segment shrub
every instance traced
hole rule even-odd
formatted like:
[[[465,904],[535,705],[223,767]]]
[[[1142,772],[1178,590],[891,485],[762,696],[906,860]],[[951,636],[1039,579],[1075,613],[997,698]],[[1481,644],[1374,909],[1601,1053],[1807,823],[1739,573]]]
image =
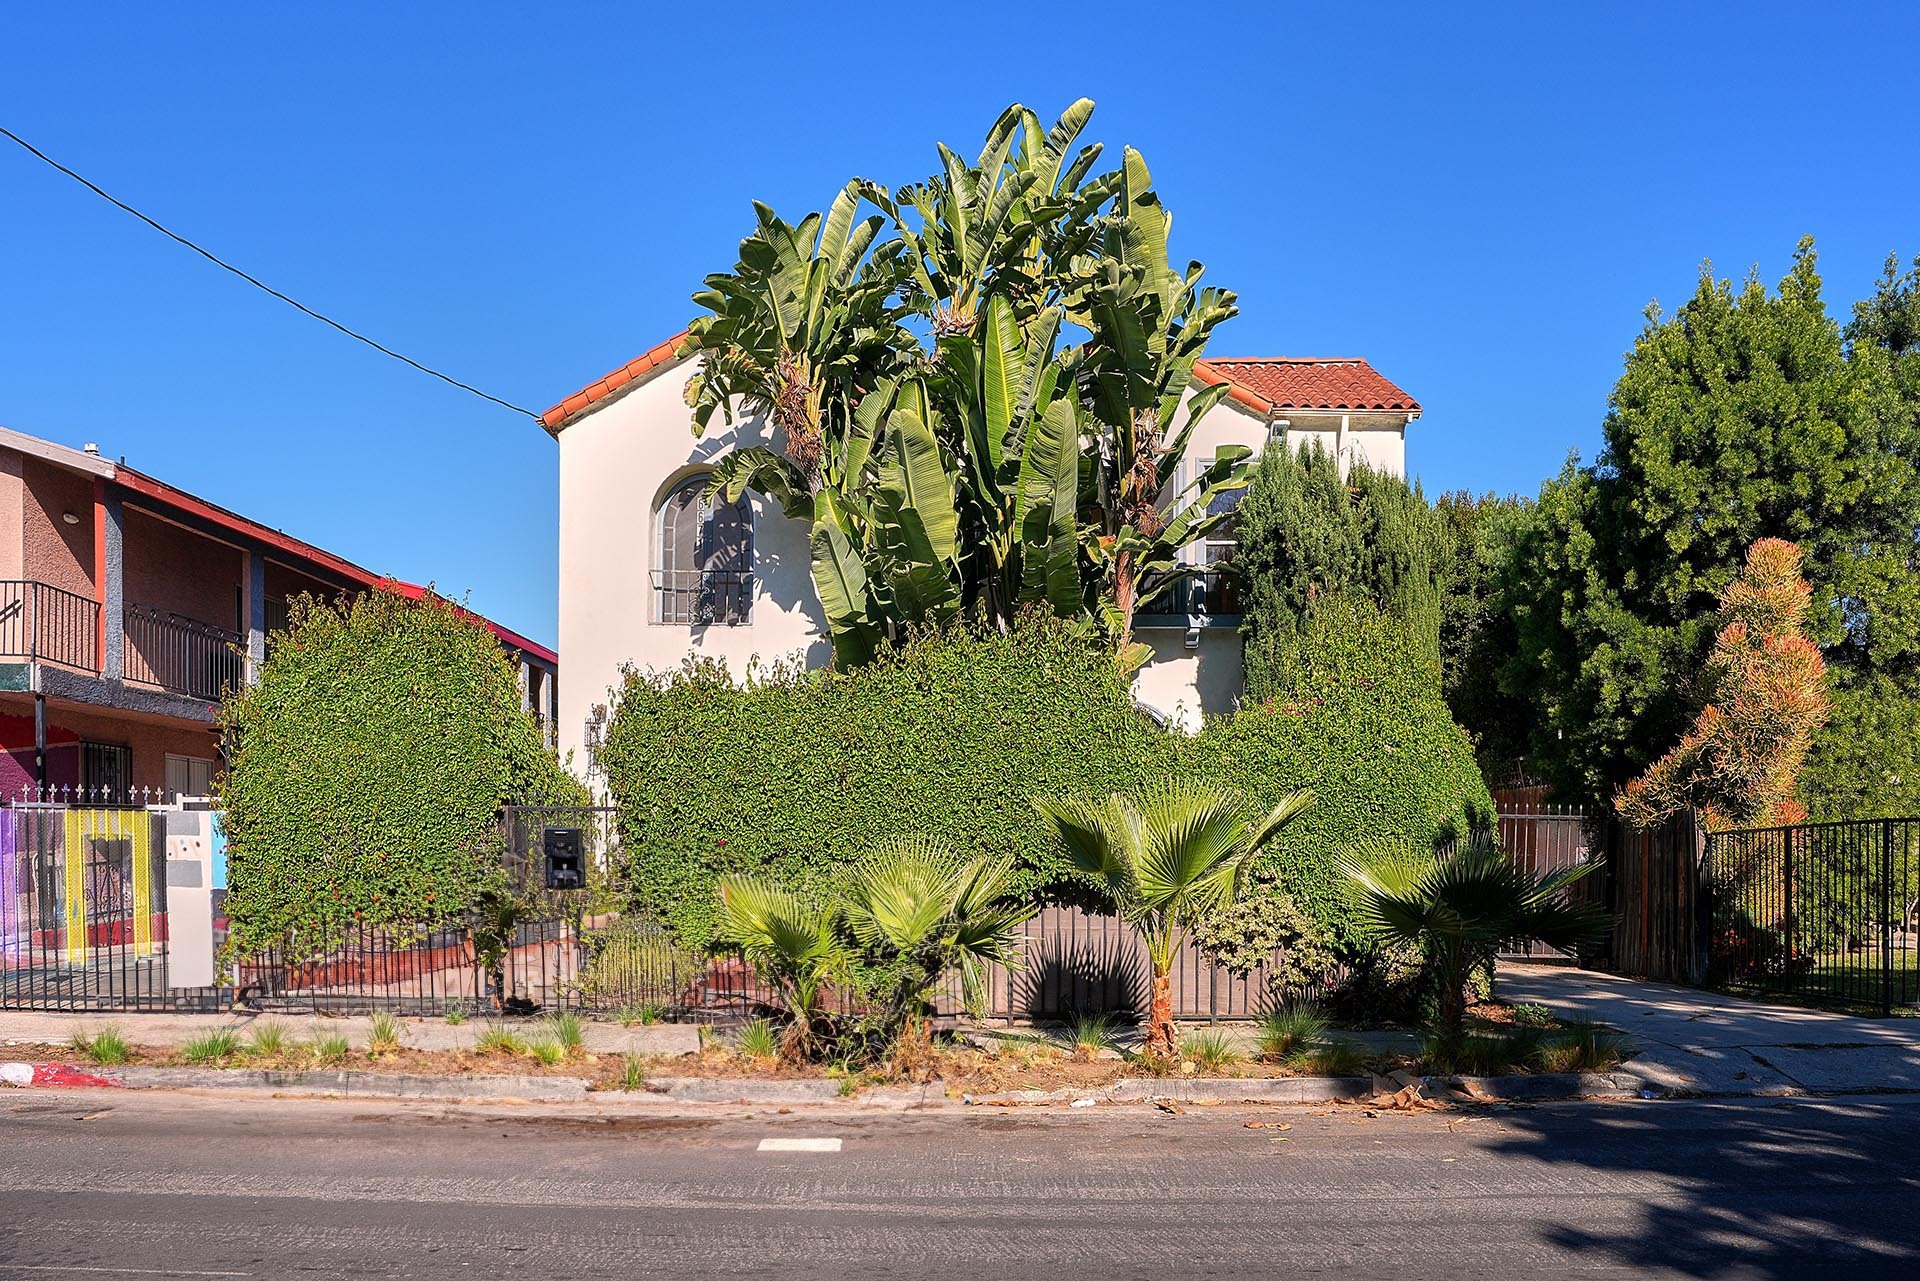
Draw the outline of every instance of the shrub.
[[[1511,1007],[1512,1020],[1520,1026],[1544,1028],[1553,1026],[1556,1020],[1548,1007],[1535,1003],[1521,1003]]]
[[[758,1059],[773,1059],[779,1055],[779,1033],[771,1022],[765,1019],[756,1019],[745,1025],[740,1031],[737,1042],[738,1051],[746,1057]]]
[[[1424,1034],[1421,1043],[1422,1066],[1430,1073],[1460,1073],[1479,1076],[1492,1076],[1531,1066],[1538,1061],[1544,1047],[1546,1034],[1542,1029],[1522,1026],[1508,1033],[1494,1032],[1469,1033],[1437,1027]]]
[[[1245,1057],[1229,1035],[1217,1031],[1189,1032],[1180,1039],[1181,1056],[1206,1071],[1217,1072],[1225,1070],[1238,1063]]]
[[[1335,1039],[1327,1043],[1310,1049],[1295,1057],[1294,1064],[1302,1072],[1312,1075],[1328,1077],[1353,1077],[1367,1073],[1370,1068],[1370,1056],[1364,1047],[1348,1039]]]
[[[1077,1056],[1090,1060],[1097,1058],[1102,1051],[1114,1050],[1118,1048],[1119,1024],[1108,1015],[1077,1015],[1068,1026],[1068,1039]]]
[[[683,943],[702,948],[714,934],[719,878],[730,872],[751,872],[788,887],[825,891],[846,869],[887,839],[916,834],[938,839],[967,854],[1015,858],[1015,892],[1025,893],[1066,879],[1066,866],[1030,800],[1034,795],[1109,794],[1165,773],[1175,744],[1134,709],[1127,681],[1105,652],[1056,622],[1032,620],[1006,634],[957,626],[920,636],[852,673],[808,672],[787,664],[750,672],[738,686],[723,663],[696,658],[666,675],[626,671],[598,760],[620,812],[622,846],[634,855],[630,883],[636,906],[671,924]]]
[[[403,1037],[403,1029],[398,1019],[389,1011],[378,1011],[371,1017],[369,1035],[369,1053],[375,1056],[394,1053],[400,1049]]]
[[[1286,1003],[1268,1007],[1257,1024],[1260,1053],[1265,1057],[1276,1060],[1287,1060],[1325,1039],[1328,1028],[1327,1020],[1313,1005]]]
[[[584,1027],[578,1015],[570,1011],[558,1011],[548,1016],[546,1023],[547,1036],[555,1043],[559,1045],[567,1056],[576,1056],[584,1053]]]
[[[264,1022],[254,1026],[249,1035],[248,1054],[262,1058],[277,1058],[287,1050],[287,1033],[285,1025],[277,1022]]]
[[[308,1044],[309,1055],[318,1066],[337,1066],[343,1063],[351,1052],[350,1042],[345,1035],[337,1033],[314,1033]]]
[[[1220,932],[1222,947],[1246,949],[1256,928],[1297,935],[1308,968],[1322,946],[1351,950],[1360,942],[1332,885],[1332,859],[1358,839],[1378,836],[1427,843],[1487,819],[1493,807],[1468,745],[1431,682],[1412,681],[1384,623],[1349,603],[1323,611],[1288,684],[1265,702],[1211,722],[1194,738],[1158,729],[1136,710],[1110,655],[1058,622],[1030,618],[1007,634],[956,626],[920,636],[845,675],[776,665],[735,686],[723,664],[697,659],[666,675],[626,672],[598,761],[618,802],[635,906],[670,925],[683,943],[702,948],[712,939],[718,880],[727,873],[751,873],[825,894],[879,841],[916,832],[939,838],[964,854],[1013,856],[1015,894],[1040,892],[1092,906],[1100,901],[1076,881],[1030,799],[1035,796],[1106,795],[1174,774],[1230,785],[1263,811],[1293,790],[1312,788],[1319,800],[1252,864],[1253,884],[1292,903],[1320,932],[1310,940],[1284,909]]]
[[[404,931],[464,914],[499,877],[496,816],[504,803],[576,803],[585,795],[545,748],[538,725],[522,710],[514,670],[495,637],[457,606],[430,595],[419,601],[376,590],[343,605],[296,599],[288,631],[275,634],[257,683],[231,695],[219,711],[227,768],[220,787],[229,869],[230,953],[242,957],[287,944],[308,955],[339,942],[356,923]]]
[[[182,1053],[187,1062],[196,1065],[221,1065],[236,1052],[239,1046],[238,1036],[231,1030],[222,1028],[211,1031],[189,1041],[182,1047]]]
[[[504,1023],[493,1020],[487,1024],[476,1039],[475,1047],[477,1052],[485,1054],[500,1053],[518,1056],[526,1052],[527,1046],[524,1040]]]
[[[1630,1045],[1626,1036],[1612,1029],[1588,1022],[1574,1022],[1547,1036],[1540,1050],[1539,1062],[1544,1071],[1563,1073],[1605,1071],[1628,1057]]]
[[[69,1039],[69,1044],[75,1051],[84,1055],[94,1064],[108,1066],[127,1064],[132,1056],[131,1048],[116,1025],[108,1025],[90,1034],[83,1030],[76,1030]]]
[[[1424,652],[1409,652],[1395,622],[1353,596],[1322,600],[1308,614],[1299,635],[1285,639],[1264,690],[1250,689],[1251,704],[1235,715],[1211,720],[1195,741],[1189,769],[1208,772],[1244,790],[1256,805],[1271,805],[1290,790],[1313,789],[1318,801],[1252,869],[1325,931],[1327,942],[1346,954],[1366,950],[1339,891],[1336,857],[1360,842],[1398,840],[1425,847],[1491,825],[1494,807],[1467,740],[1440,696],[1436,668]]]

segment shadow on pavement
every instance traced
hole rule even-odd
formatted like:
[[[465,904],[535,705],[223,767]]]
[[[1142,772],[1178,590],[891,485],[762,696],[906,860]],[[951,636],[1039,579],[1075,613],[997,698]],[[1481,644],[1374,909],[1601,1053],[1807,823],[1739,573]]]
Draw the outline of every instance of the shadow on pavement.
[[[1555,1224],[1550,1210],[1541,1216],[1544,1241],[1605,1263],[1700,1277],[1747,1276],[1778,1278],[1920,1275],[1920,1101],[1827,1099],[1753,1103],[1641,1103],[1583,1110],[1580,1116],[1550,1108],[1501,1115],[1508,1136],[1490,1145],[1501,1155],[1610,1173],[1627,1189],[1644,1179],[1640,1204],[1623,1215],[1618,1229],[1595,1227],[1613,1216],[1582,1213],[1583,1226]],[[1654,1120],[1649,1109],[1686,1108],[1692,1114],[1676,1125],[1671,1115]]]

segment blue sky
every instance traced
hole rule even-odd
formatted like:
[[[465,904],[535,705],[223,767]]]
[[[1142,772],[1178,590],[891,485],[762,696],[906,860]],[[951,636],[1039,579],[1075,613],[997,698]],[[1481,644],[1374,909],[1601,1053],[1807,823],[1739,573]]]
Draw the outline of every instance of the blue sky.
[[[1704,257],[1723,275],[1780,277],[1800,234],[1818,236],[1830,305],[1841,312],[1870,286],[1886,253],[1920,254],[1920,154],[1911,79],[1920,5],[1472,6],[1254,5],[1073,8],[1058,18],[1030,4],[961,6],[11,5],[0,11],[0,121],[117,195],[320,310],[505,398],[540,410],[683,326],[700,276],[730,263],[756,197],[797,219],[855,173],[897,185],[931,172],[936,138],[970,154],[998,109],[1018,99],[1050,116],[1082,93],[1099,102],[1090,135],[1141,147],[1175,216],[1175,247],[1241,295],[1243,314],[1216,338],[1216,355],[1365,355],[1427,406],[1410,433],[1409,462],[1429,487],[1534,491],[1574,447],[1592,453],[1610,388],[1648,300],[1682,302]],[[0,425],[102,451],[382,571],[437,585],[537,639],[554,638],[555,447],[536,426],[382,358],[224,275],[0,140]]]

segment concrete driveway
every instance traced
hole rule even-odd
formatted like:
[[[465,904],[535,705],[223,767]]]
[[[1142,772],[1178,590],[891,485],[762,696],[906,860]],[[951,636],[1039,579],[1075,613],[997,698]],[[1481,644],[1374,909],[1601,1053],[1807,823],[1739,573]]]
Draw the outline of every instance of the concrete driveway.
[[[1873,1019],[1761,1002],[1675,985],[1647,982],[1583,969],[1502,962],[1499,970],[1498,993],[1505,1002],[1542,1004],[1561,1016],[1606,1024],[1631,1036],[1640,1052],[1625,1068],[1655,1088],[1713,1094],[1839,1093],[1920,1090],[1920,1018]]]

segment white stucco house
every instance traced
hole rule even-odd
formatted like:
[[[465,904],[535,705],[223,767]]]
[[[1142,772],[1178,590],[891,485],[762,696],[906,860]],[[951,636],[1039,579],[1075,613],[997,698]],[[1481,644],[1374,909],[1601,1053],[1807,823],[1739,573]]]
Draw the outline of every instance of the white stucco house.
[[[560,686],[557,738],[582,773],[622,664],[666,670],[691,653],[722,657],[737,676],[752,662],[800,655],[810,664],[824,664],[832,653],[810,578],[806,528],[752,494],[736,505],[712,502],[705,479],[715,460],[739,446],[774,443],[764,416],[715,423],[696,438],[682,390],[698,363],[678,355],[678,334],[560,402],[542,416],[559,447],[559,644],[570,678]],[[1421,412],[1417,402],[1360,358],[1214,358],[1196,366],[1194,388],[1225,382],[1231,390],[1196,429],[1184,467],[1204,465],[1223,444],[1299,446],[1316,438],[1345,465],[1362,460],[1376,469],[1405,474],[1405,429]],[[1177,612],[1140,615],[1136,633],[1156,651],[1137,679],[1137,700],[1177,725],[1196,729],[1202,714],[1231,710],[1242,689],[1237,603],[1215,583],[1195,613],[1188,598],[1148,606]],[[1195,563],[1213,563],[1231,552],[1230,541],[1192,549]]]

